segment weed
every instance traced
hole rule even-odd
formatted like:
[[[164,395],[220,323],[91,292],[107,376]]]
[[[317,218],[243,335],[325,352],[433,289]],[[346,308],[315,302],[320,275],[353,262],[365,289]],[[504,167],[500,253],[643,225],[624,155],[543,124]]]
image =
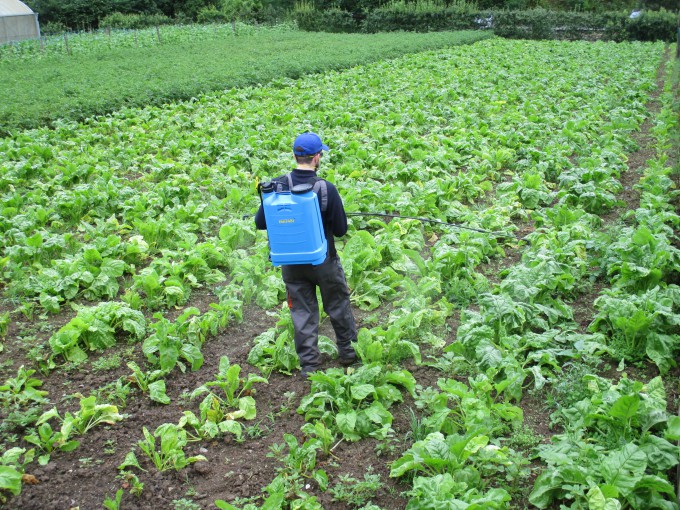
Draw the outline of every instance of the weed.
[[[200,505],[189,499],[183,498],[177,500],[173,500],[172,502],[174,506],[174,510],[201,510]]]
[[[563,407],[567,408],[580,401],[590,396],[584,377],[589,374],[596,373],[596,367],[586,363],[568,364],[563,370],[561,377],[552,386],[547,399],[548,403],[558,409]]]
[[[132,390],[130,382],[126,382],[121,377],[115,381],[107,384],[92,392],[96,397],[98,402],[108,402],[116,405],[122,409],[126,407],[128,396]]]
[[[108,510],[120,510],[120,505],[122,498],[123,493],[123,489],[120,489],[116,492],[115,499],[111,499],[107,496],[103,502],[103,506]]]
[[[113,353],[109,355],[100,357],[98,360],[92,362],[91,366],[93,370],[98,371],[104,371],[113,370],[120,367],[122,363],[121,355],[117,353]]]
[[[288,391],[284,393],[286,401],[280,405],[277,415],[280,415],[286,413],[295,408],[295,401],[296,393],[293,391]]]
[[[377,442],[374,448],[375,453],[378,457],[387,456],[391,456],[395,454],[400,443],[400,441],[393,437],[389,437],[384,440]]]
[[[138,497],[141,495],[144,487],[144,483],[140,482],[139,478],[134,473],[124,470],[123,470],[118,477],[124,479],[125,483],[124,487],[130,487],[130,494],[134,495]]]
[[[374,474],[371,466],[369,466],[362,481],[348,475],[340,475],[340,481],[331,488],[330,491],[334,501],[342,502],[352,507],[359,507],[368,503],[377,493],[383,486],[379,474]]]
[[[514,429],[510,437],[507,441],[508,446],[514,449],[526,451],[532,450],[534,448],[543,440],[542,436],[538,434],[531,428],[525,424],[522,425]]]
[[[36,305],[36,303],[27,301],[22,304],[19,308],[19,310],[24,316],[27,320],[32,321]]]
[[[109,439],[104,443],[104,447],[103,452],[107,455],[114,455],[116,451],[116,440],[114,439]]]
[[[249,426],[245,429],[247,437],[252,439],[259,438],[266,436],[271,430],[267,425],[261,425],[262,419],[253,425]]]
[[[414,441],[418,441],[424,439],[427,435],[429,431],[427,427],[423,422],[422,418],[419,417],[413,409],[409,407],[407,412],[410,426],[410,430],[406,434],[407,439]]]
[[[0,315],[0,339],[4,339],[6,336],[8,332],[10,323],[10,316],[9,312],[5,312],[1,314]]]

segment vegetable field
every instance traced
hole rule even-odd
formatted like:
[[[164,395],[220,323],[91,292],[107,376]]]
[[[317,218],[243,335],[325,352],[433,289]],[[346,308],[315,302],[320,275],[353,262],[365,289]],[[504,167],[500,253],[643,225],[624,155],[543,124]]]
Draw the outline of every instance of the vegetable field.
[[[680,430],[677,356],[680,349],[680,310],[678,217],[678,90],[674,48],[652,43],[525,42],[489,39],[470,45],[430,51],[294,80],[289,78],[159,107],[128,109],[81,123],[59,122],[55,129],[23,131],[0,140],[0,212],[2,280],[0,378],[0,496],[7,508],[240,509],[676,509]],[[256,184],[293,168],[290,143],[305,128],[319,133],[332,150],[323,157],[320,175],[337,184],[350,217],[350,232],[338,242],[360,331],[356,347],[362,363],[347,369],[338,364],[329,320],[320,329],[326,370],[301,380],[280,271],[269,264],[266,234],[255,230]],[[461,227],[361,214],[377,213],[438,219]]]

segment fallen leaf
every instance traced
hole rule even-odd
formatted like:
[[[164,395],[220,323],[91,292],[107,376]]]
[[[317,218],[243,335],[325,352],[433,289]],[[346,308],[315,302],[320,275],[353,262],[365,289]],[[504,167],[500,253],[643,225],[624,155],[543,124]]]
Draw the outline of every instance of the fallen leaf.
[[[31,485],[35,485],[39,483],[38,479],[33,475],[29,474],[23,474],[22,477],[22,481],[24,484]]]

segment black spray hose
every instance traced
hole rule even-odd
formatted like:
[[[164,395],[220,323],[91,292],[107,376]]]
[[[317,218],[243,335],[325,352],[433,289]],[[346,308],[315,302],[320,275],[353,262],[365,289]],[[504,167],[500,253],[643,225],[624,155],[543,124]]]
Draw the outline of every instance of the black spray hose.
[[[466,226],[458,224],[450,223],[439,220],[420,217],[407,216],[392,214],[364,212],[350,212],[345,214],[348,216],[365,216],[386,217],[402,219],[410,219],[422,222],[434,223],[477,232],[492,235],[501,238],[512,238],[517,236],[510,234],[505,234],[501,232],[495,232]]]
[[[497,238],[517,238],[517,236],[500,232],[495,232],[466,226],[458,224],[450,223],[439,220],[420,217],[405,216],[401,215],[382,213],[360,212],[347,212],[346,216],[364,216],[385,217],[403,219],[410,219],[422,222],[434,223],[477,232],[491,235]],[[243,221],[244,220],[255,215],[252,214],[247,214],[242,216]]]

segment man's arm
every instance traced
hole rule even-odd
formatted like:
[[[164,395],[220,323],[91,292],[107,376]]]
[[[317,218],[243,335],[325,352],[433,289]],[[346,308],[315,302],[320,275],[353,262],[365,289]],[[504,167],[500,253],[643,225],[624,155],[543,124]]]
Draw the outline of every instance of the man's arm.
[[[328,200],[326,218],[330,225],[332,234],[337,237],[340,237],[346,234],[348,229],[347,218],[342,200],[336,187],[329,182],[327,186]]]
[[[266,228],[266,221],[264,213],[263,207],[261,204],[255,216],[255,220],[256,228],[259,230],[265,230]]]

